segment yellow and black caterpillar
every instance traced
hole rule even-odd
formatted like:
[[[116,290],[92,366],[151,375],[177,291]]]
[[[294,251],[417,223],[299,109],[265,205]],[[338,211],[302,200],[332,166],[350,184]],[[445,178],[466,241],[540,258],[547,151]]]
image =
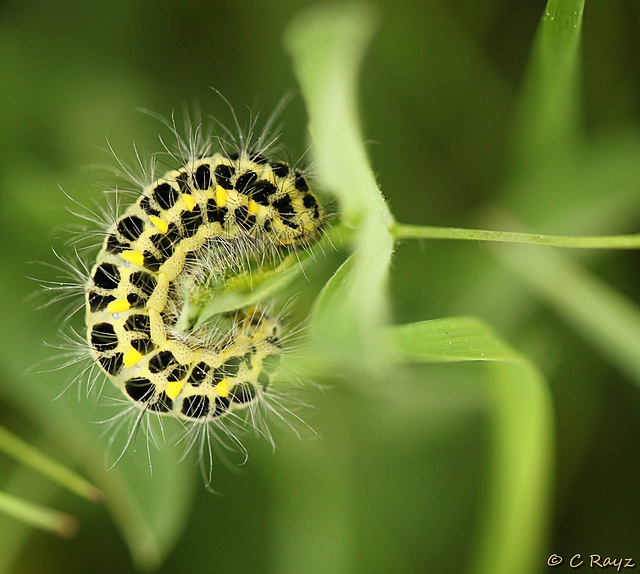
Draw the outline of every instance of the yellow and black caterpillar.
[[[167,173],[143,189],[141,195],[109,229],[86,286],[86,326],[91,355],[116,386],[137,406],[154,413],[171,415],[189,421],[210,421],[256,402],[269,383],[265,359],[280,353],[279,322],[255,307],[226,312],[218,319],[222,326],[213,337],[197,329],[184,332],[175,328],[184,303],[184,294],[199,273],[198,260],[215,261],[213,275],[228,276],[248,252],[266,260],[279,252],[307,246],[320,235],[326,214],[303,174],[288,164],[271,160],[257,152],[244,151],[232,154],[219,154],[187,160],[181,168]]]

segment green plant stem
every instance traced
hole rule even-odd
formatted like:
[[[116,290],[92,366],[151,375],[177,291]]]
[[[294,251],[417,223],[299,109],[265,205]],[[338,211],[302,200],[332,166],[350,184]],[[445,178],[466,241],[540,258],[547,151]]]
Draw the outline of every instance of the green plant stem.
[[[577,236],[563,236],[510,232],[457,228],[421,226],[406,224],[396,224],[391,228],[391,232],[396,239],[448,239],[469,240],[542,245],[571,248],[614,249],[640,249],[640,235],[594,236],[589,237]]]
[[[50,479],[61,486],[82,497],[95,502],[101,499],[101,494],[99,489],[77,474],[44,454],[0,425],[0,451],[1,451]]]
[[[6,515],[13,517],[30,525],[41,529],[53,532],[64,537],[72,537],[77,531],[78,527],[76,519],[66,513],[62,513],[30,502],[2,491],[0,491],[0,512]]]

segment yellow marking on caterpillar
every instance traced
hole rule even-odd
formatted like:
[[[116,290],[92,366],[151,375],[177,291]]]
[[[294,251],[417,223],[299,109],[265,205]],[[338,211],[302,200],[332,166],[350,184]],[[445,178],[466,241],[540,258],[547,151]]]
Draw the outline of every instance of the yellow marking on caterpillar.
[[[260,205],[251,199],[248,204],[248,210],[251,214],[255,215],[258,213]]]
[[[219,185],[216,189],[216,205],[220,208],[225,207],[226,203],[227,203],[228,195],[226,190],[220,186]]]
[[[183,197],[186,205],[189,210],[189,211],[193,211],[197,204],[195,200],[192,195],[186,193]]]
[[[141,353],[132,347],[130,347],[124,354],[123,361],[125,366],[128,367],[134,365],[139,362],[142,357]]]
[[[122,312],[127,310],[132,306],[127,299],[118,299],[108,304],[107,309],[109,312],[114,313]]]
[[[214,387],[214,389],[219,396],[226,397],[228,394],[228,386],[227,379],[224,379]]]
[[[168,397],[173,400],[178,396],[181,391],[183,387],[183,383],[176,381],[167,383],[165,388],[165,392]]]
[[[160,218],[154,215],[150,215],[150,219],[153,225],[159,230],[163,233],[167,233],[169,227],[167,222]]]
[[[121,253],[122,258],[129,262],[139,266],[143,266],[144,261],[144,257],[142,253],[138,251],[125,251]]]

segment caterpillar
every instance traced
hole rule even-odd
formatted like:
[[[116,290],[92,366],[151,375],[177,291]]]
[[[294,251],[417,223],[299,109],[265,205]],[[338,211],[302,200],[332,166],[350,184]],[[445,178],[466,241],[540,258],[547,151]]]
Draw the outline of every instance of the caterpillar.
[[[220,280],[238,273],[249,258],[259,267],[280,253],[307,247],[321,235],[325,221],[325,210],[301,171],[286,163],[267,158],[263,148],[256,151],[246,148],[239,152],[195,155],[142,188],[136,201],[109,227],[85,286],[87,339],[92,359],[129,401],[145,411],[203,423],[219,419],[255,403],[270,384],[268,361],[280,353],[280,322],[256,306],[230,310],[215,317],[213,330],[194,326],[186,330],[176,328],[188,292],[202,277],[202,261],[208,261],[207,273]]]

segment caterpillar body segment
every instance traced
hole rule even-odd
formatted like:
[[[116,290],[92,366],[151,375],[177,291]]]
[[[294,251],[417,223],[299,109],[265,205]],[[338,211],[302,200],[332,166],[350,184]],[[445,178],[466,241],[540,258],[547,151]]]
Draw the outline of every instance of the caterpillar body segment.
[[[217,154],[192,160],[179,169],[169,172],[145,188],[136,202],[110,227],[86,287],[86,314],[87,334],[92,356],[116,386],[135,404],[150,411],[192,421],[209,421],[256,402],[269,383],[267,359],[280,353],[280,326],[276,320],[255,307],[225,313],[215,318],[216,328],[208,331],[202,327],[183,333],[174,328],[184,303],[184,292],[201,273],[201,261],[216,262],[212,273],[223,279],[237,272],[248,253],[258,260],[271,258],[275,253],[309,245],[321,232],[326,214],[302,174],[284,163],[271,161],[259,153],[242,153],[227,155]]]

